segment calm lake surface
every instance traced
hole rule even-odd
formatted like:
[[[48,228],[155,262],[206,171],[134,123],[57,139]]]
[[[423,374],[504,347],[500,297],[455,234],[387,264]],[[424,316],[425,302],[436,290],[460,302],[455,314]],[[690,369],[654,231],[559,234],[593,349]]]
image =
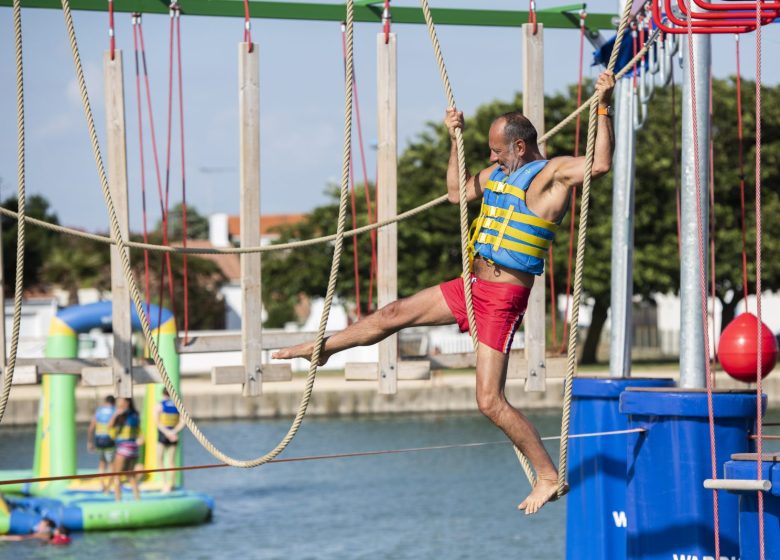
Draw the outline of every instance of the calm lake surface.
[[[513,557],[527,560],[564,558],[565,503],[552,504],[533,517],[526,517],[515,509],[530,488],[509,444],[475,448],[453,449],[407,454],[268,465],[253,470],[219,469],[186,473],[185,487],[211,495],[217,503],[213,521],[203,526],[155,530],[76,534],[72,545],[66,548],[29,543],[0,543],[0,558],[19,560],[28,558],[57,559],[203,559],[226,558],[269,559],[470,559]],[[355,418],[307,419],[283,457],[501,440],[504,435],[479,415],[426,415]],[[204,422],[203,429],[222,450],[243,457],[255,456],[271,448],[287,431],[289,420]],[[29,468],[33,457],[34,429],[0,429],[0,469]],[[184,464],[214,463],[214,459],[189,434],[185,435]],[[559,415],[549,414],[532,417],[543,436],[560,433]],[[80,432],[80,467],[93,465],[95,457],[86,453],[83,427]],[[557,443],[548,448],[557,457]]]

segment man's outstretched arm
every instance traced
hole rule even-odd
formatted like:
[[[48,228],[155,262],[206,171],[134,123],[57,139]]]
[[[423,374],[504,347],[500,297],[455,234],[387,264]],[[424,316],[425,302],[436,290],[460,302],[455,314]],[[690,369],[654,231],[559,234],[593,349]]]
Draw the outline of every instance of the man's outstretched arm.
[[[614,130],[611,116],[601,113],[597,118],[597,128],[594,159],[592,169],[592,175],[594,179],[604,175],[611,169],[614,146]],[[586,156],[581,157],[561,158],[563,160],[555,173],[555,179],[557,183],[570,187],[581,185],[584,181],[586,162]],[[605,110],[610,105],[615,84],[614,73],[605,70],[599,77],[595,87],[599,102],[599,108]]]
[[[446,176],[448,193],[448,201],[454,204],[458,203],[460,199],[460,183],[458,163],[457,148],[455,137],[455,130],[459,128],[463,131],[464,120],[463,113],[451,107],[446,110],[445,124],[449,132],[451,140],[451,148]],[[471,176],[466,169],[467,191],[467,203],[482,197],[482,186],[487,180],[494,166]]]

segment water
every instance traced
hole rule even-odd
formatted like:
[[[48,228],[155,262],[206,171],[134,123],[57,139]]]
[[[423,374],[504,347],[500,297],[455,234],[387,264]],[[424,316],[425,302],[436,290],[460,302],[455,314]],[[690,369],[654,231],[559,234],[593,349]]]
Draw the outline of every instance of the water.
[[[64,549],[33,543],[0,543],[0,558],[80,559],[84,558],[183,559],[247,558],[252,559],[462,559],[512,557],[530,560],[564,557],[565,502],[549,505],[532,518],[515,510],[530,488],[509,444],[486,447],[272,465],[250,470],[220,469],[186,473],[185,486],[209,494],[217,500],[213,522],[202,526],[172,529],[76,534],[72,545]],[[504,435],[479,415],[429,415],[332,419],[307,419],[285,456],[425,446],[467,442],[503,440]],[[262,421],[204,422],[203,429],[221,449],[244,458],[271,448],[290,426],[287,420]],[[0,469],[29,468],[33,456],[34,430],[4,428],[0,444]],[[188,433],[185,437],[184,464],[214,463],[214,459]],[[560,416],[551,414],[532,417],[542,434],[560,433]],[[95,457],[87,454],[83,432],[79,444],[80,466],[91,466]],[[557,457],[557,443],[548,448]]]

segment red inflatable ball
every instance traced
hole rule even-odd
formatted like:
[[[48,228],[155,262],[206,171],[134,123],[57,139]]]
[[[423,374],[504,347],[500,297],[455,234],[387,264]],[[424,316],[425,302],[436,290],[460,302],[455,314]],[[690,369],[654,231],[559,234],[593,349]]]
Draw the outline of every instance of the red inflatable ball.
[[[722,367],[730,376],[740,381],[748,383],[755,382],[757,378],[757,330],[758,318],[750,313],[743,313],[737,317],[723,330],[718,347],[718,357]],[[777,340],[766,324],[762,323],[761,328],[762,354],[761,359],[761,366],[762,378],[769,374],[775,366],[778,355]]]

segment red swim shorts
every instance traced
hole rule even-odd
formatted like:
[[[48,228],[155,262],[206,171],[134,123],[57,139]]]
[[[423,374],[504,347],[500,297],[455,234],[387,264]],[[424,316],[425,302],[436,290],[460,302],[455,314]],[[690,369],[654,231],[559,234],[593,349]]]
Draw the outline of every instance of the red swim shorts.
[[[473,304],[479,341],[494,349],[504,353],[509,352],[514,334],[521,323],[526,309],[531,288],[512,284],[492,282],[476,278],[473,274],[471,280]],[[440,285],[445,301],[455,317],[462,333],[469,329],[465,300],[463,278],[456,278]]]

